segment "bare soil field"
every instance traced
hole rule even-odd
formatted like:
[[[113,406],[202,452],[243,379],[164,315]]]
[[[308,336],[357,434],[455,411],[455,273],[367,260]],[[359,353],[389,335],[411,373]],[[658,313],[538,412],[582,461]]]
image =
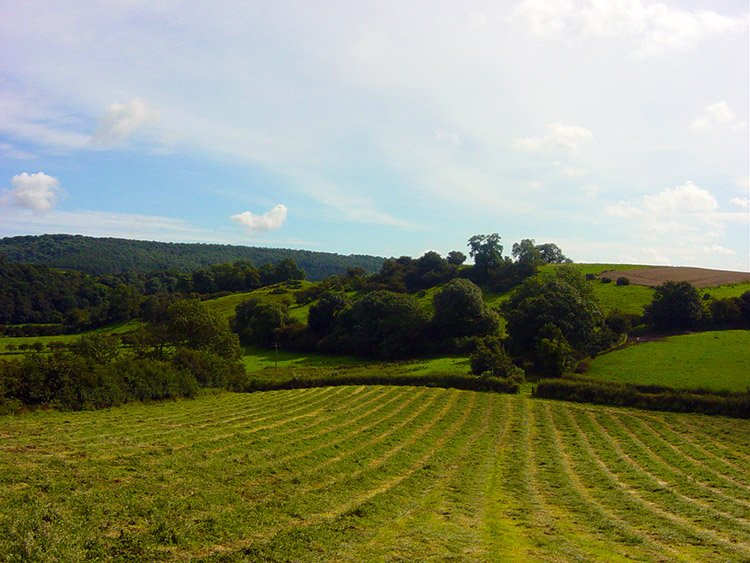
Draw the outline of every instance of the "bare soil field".
[[[745,272],[727,271],[688,267],[653,266],[644,268],[625,270],[614,270],[604,271],[599,274],[597,278],[608,277],[614,281],[621,276],[629,279],[631,284],[654,287],[668,281],[687,281],[698,288],[703,288],[750,281],[750,273]]]

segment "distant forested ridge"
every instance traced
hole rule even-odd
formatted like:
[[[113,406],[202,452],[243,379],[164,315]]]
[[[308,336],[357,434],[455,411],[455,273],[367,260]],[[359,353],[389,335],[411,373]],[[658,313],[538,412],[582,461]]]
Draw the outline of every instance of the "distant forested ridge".
[[[368,274],[379,271],[383,263],[383,258],[364,255],[344,255],[306,250],[195,243],[169,243],[111,238],[100,238],[77,235],[54,234],[50,235],[8,237],[0,239],[0,254],[10,261],[28,264],[42,264],[56,268],[76,270],[92,275],[121,274],[125,272],[148,273],[160,270],[173,269],[182,272],[192,272],[214,264],[247,260],[257,267],[267,263],[276,264],[284,259],[292,259],[306,274],[306,280],[318,281],[332,275],[346,273],[347,268],[363,268]]]

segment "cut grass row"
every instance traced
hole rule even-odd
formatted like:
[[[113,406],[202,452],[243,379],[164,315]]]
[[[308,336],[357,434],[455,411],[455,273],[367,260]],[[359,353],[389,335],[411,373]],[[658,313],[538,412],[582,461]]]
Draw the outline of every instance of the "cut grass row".
[[[243,394],[222,393],[193,400],[79,413],[39,412],[0,420],[0,561],[102,560],[149,561],[383,561],[451,560],[456,561],[741,561],[750,559],[750,421],[691,415],[643,412],[448,389],[352,386]]]

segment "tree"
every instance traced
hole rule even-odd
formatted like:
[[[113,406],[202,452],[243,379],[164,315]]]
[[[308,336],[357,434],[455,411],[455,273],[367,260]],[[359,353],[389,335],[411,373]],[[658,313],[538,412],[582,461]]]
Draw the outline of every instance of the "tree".
[[[388,359],[405,358],[418,352],[424,344],[424,330],[427,324],[427,318],[418,303],[413,297],[384,290],[378,290],[365,295],[350,307],[339,313],[335,334],[342,351],[368,356],[373,356]]]
[[[488,235],[475,235],[470,238],[468,242],[470,248],[469,255],[474,259],[475,266],[481,277],[485,277],[490,270],[503,264],[503,256],[502,258],[503,247],[500,243],[500,236],[496,233]]]
[[[346,308],[348,302],[345,296],[337,293],[325,292],[320,298],[318,302],[310,307],[308,317],[308,326],[311,331],[320,336],[325,336],[332,333],[336,325],[336,318],[340,312]]]
[[[681,330],[694,328],[705,319],[705,311],[698,291],[693,285],[686,281],[677,282],[669,281],[656,287],[652,302],[645,309],[644,319],[646,323],[659,330]]]
[[[460,278],[452,280],[433,296],[433,302],[434,313],[432,321],[436,334],[446,337],[481,336],[496,332],[499,327],[499,317],[485,305],[480,287],[468,280]]]
[[[546,244],[537,245],[536,248],[539,252],[544,263],[551,264],[560,264],[569,263],[572,261],[565,256],[557,245],[553,243],[544,243]]]
[[[518,243],[514,243],[512,249],[512,255],[517,261],[535,266],[544,262],[540,250],[536,247],[533,239],[523,239]]]
[[[525,280],[504,306],[510,351],[530,361],[541,371],[557,375],[569,367],[572,362],[596,352],[601,344],[604,318],[593,297],[592,291],[581,274],[573,268],[564,267]]]
[[[462,265],[467,259],[466,255],[462,252],[454,250],[448,253],[446,260],[449,265],[458,266]]]
[[[233,328],[243,343],[258,343],[269,344],[274,341],[281,330],[295,322],[290,316],[288,306],[278,302],[262,300],[258,298],[251,298],[239,304],[235,310],[235,317],[232,324]]]
[[[186,346],[193,349],[206,350],[226,357],[235,358],[240,357],[241,353],[237,336],[231,332],[228,322],[216,313],[206,308],[200,301],[194,299],[175,301],[167,308],[168,316],[165,334],[172,343],[177,346]]]

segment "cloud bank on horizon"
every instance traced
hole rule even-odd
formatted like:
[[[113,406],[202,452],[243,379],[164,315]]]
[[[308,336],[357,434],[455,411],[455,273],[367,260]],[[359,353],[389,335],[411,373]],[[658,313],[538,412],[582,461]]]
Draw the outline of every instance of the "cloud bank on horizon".
[[[425,248],[462,251],[472,234],[499,232],[507,248],[522,237],[557,243],[574,261],[667,264],[750,270],[750,152],[748,126],[750,20],[746,3],[733,0],[678,2],[639,0],[541,0],[453,2],[292,2],[189,5],[172,0],[74,5],[10,0],[0,5],[0,236],[60,232],[166,240],[313,247],[334,252],[416,256]]]

